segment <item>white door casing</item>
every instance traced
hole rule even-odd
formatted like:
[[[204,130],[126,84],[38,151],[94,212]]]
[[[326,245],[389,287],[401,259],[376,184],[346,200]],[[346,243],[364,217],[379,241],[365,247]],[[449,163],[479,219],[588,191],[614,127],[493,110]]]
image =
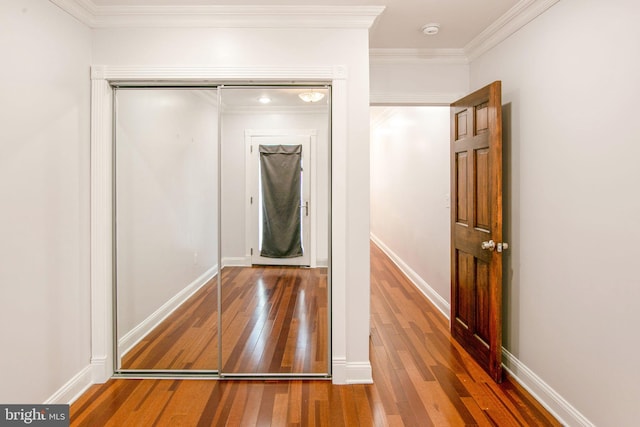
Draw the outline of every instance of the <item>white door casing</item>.
[[[91,103],[91,284],[91,351],[92,383],[104,383],[113,375],[112,286],[112,212],[112,91],[109,82],[116,81],[141,82],[150,81],[180,81],[197,83],[216,81],[245,81],[249,79],[256,82],[293,81],[298,80],[305,81],[330,82],[332,87],[331,166],[331,315],[331,353],[333,382],[339,384],[372,382],[370,362],[350,359],[347,354],[347,342],[355,338],[347,327],[347,319],[354,320],[347,312],[347,190],[344,184],[347,180],[347,143],[348,137],[349,83],[347,67],[343,65],[308,67],[201,67],[115,66],[93,65],[91,69],[92,90]]]

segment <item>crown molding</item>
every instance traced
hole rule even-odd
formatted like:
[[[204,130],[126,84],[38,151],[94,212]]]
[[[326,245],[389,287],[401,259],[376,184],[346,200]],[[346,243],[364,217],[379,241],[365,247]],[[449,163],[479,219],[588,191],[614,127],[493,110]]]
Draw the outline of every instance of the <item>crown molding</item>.
[[[96,12],[96,6],[91,1],[83,0],[49,0],[49,1],[74,17],[84,24],[90,27],[94,19],[94,16]]]
[[[371,64],[386,64],[390,63],[397,64],[467,64],[468,60],[463,49],[392,49],[388,48],[382,49],[374,49],[369,50]]]
[[[195,6],[98,6],[91,0],[49,0],[91,28],[154,27],[206,27],[229,28],[356,28],[369,29],[384,10],[384,6],[255,6],[225,6],[221,5]]]
[[[471,41],[463,49],[467,57],[469,62],[474,60],[506,39],[561,0],[521,0]]]
[[[377,106],[407,106],[409,105],[424,106],[448,105],[465,95],[460,93],[450,93],[414,92],[410,93],[402,92],[393,92],[377,91],[373,90],[370,94],[370,105]]]
[[[213,67],[209,66],[197,67],[156,66],[152,67],[144,66],[116,66],[95,65],[91,66],[91,80],[107,80],[113,82],[139,82],[159,80],[170,81],[178,83],[183,82],[216,82],[214,83],[245,81],[259,79],[263,81],[278,81],[289,80],[321,82],[346,80],[348,75],[348,68],[343,65],[313,67],[309,66],[289,67]]]

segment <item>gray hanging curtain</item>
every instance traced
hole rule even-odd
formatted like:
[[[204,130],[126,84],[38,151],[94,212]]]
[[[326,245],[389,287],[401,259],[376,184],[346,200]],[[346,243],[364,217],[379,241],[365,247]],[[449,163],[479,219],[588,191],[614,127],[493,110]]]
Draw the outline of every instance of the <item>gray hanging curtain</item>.
[[[301,192],[301,159],[302,145],[259,145],[262,193],[262,245],[260,255],[264,257],[275,258],[291,258],[303,255],[301,232],[301,218],[300,214]]]

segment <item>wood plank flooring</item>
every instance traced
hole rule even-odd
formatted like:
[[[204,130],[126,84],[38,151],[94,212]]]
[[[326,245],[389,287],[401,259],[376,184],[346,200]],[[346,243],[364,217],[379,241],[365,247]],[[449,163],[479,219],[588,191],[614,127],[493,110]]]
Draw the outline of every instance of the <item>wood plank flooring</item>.
[[[179,370],[183,369],[208,370],[218,370],[218,352],[217,277],[214,277],[155,328],[122,357],[121,369],[148,370]]]
[[[413,286],[378,248],[371,245],[372,331],[370,347],[374,384],[336,386],[327,381],[222,381],[194,380],[111,380],[105,384],[93,386],[71,406],[71,426],[377,426],[560,426],[558,422],[529,395],[508,378],[501,384],[495,384],[450,336],[447,320]]]
[[[223,372],[231,374],[250,373],[328,373],[327,269],[266,266],[248,267],[225,267],[222,273],[222,354]],[[217,278],[213,278],[125,355],[121,368],[130,370],[218,370],[218,347]]]

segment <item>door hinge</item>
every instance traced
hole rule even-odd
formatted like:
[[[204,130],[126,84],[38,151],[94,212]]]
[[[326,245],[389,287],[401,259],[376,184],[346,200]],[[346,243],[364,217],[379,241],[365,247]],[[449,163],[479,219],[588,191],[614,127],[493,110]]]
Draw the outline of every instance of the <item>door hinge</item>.
[[[254,152],[253,151],[253,145],[250,145],[250,153]]]
[[[251,195],[250,200],[250,204],[253,204],[253,198]]]
[[[253,248],[251,248],[250,251],[250,255],[253,256]]]

